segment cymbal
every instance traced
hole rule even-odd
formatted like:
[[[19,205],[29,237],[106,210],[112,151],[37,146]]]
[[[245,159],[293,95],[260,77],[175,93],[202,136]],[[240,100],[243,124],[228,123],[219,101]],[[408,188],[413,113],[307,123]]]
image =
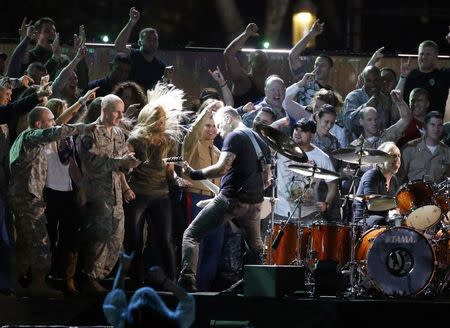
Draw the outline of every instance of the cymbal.
[[[293,165],[288,165],[288,168],[292,171],[308,177],[314,176],[316,178],[320,179],[333,180],[339,178],[339,174],[335,172],[320,168],[315,165],[307,164],[291,164]]]
[[[355,198],[355,200],[362,202],[366,202],[367,209],[371,211],[387,211],[396,208],[395,198],[390,196],[377,194],[367,194],[369,195],[365,195],[353,197],[353,195],[349,195],[350,200],[351,199]]]
[[[361,164],[380,164],[390,159],[390,155],[385,152],[379,150],[373,149],[367,149],[356,147],[358,148],[344,148],[338,149],[332,152],[331,156],[336,159],[341,160],[348,163],[359,164],[359,160],[361,159]]]
[[[267,144],[276,151],[280,153],[286,157],[292,160],[299,162],[304,163],[308,161],[307,155],[294,140],[280,131],[270,126],[261,124],[257,124],[255,127],[256,131]]]
[[[370,198],[366,201],[368,210],[373,211],[387,211],[396,208],[395,198],[393,197],[388,196],[384,195],[369,195],[373,197]]]

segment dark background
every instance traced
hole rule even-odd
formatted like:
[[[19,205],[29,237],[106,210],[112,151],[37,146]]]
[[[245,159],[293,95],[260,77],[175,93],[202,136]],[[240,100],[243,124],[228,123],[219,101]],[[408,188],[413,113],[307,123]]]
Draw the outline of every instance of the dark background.
[[[142,0],[132,1],[114,0],[86,1],[64,0],[15,0],[1,0],[0,5],[1,18],[0,23],[0,42],[17,42],[18,38],[17,30],[23,17],[35,20],[42,16],[49,16],[55,19],[59,31],[64,43],[70,43],[80,24],[86,25],[88,42],[100,42],[101,35],[107,34],[112,42],[128,19],[129,7],[136,6],[141,12],[141,19],[131,38],[135,43],[138,30],[146,26],[153,26],[160,31],[160,48],[172,50],[184,48],[188,46],[225,48],[230,39],[225,33],[220,20],[215,0],[187,0],[183,1],[165,0]],[[316,7],[318,17],[326,23],[326,31],[316,40],[316,49],[339,53],[370,53],[384,45],[387,53],[416,52],[418,43],[426,39],[434,39],[439,45],[442,53],[450,53],[450,47],[444,38],[447,33],[450,22],[450,1],[424,0],[380,0],[376,1],[362,0],[317,0],[312,2]],[[252,40],[248,45],[259,47],[264,39],[264,31],[267,0],[234,0],[240,11],[242,19],[245,24],[252,21],[258,24],[263,32],[261,38]],[[279,41],[271,47],[287,49],[291,47],[291,29],[292,15],[303,2],[290,0]],[[354,19],[360,14],[362,24],[359,31],[354,28]],[[360,47],[356,46],[352,39],[351,35],[359,35],[361,40]],[[358,6],[362,10],[354,10]]]

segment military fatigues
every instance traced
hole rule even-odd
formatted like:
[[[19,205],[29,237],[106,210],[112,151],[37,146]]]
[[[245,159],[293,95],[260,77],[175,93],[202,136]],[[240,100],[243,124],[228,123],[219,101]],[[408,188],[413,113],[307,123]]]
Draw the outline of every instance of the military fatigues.
[[[50,265],[49,261],[50,257],[49,243],[44,212],[45,208],[43,193],[47,176],[47,156],[44,150],[49,143],[84,131],[85,124],[67,125],[45,129],[27,129],[20,134],[12,146],[10,152],[10,167],[11,173],[9,193],[9,202],[14,215],[17,238],[15,248],[15,269],[17,274],[25,273],[30,268],[48,272]]]
[[[450,148],[443,143],[439,143],[433,155],[427,146],[426,146],[424,138],[420,138],[408,142],[404,147],[402,151],[402,170],[409,181],[418,180],[426,176],[430,178],[436,183],[441,182],[445,176],[449,176],[450,172]]]
[[[353,147],[358,147],[362,146],[363,148],[370,149],[377,149],[382,143],[390,141],[393,142],[397,142],[402,136],[405,130],[400,128],[394,124],[382,131],[379,131],[378,135],[370,139],[364,139],[363,134],[352,142],[350,145]]]
[[[124,231],[124,214],[122,204],[122,196],[119,167],[120,158],[126,154],[127,150],[124,134],[120,128],[114,126],[110,132],[104,127],[100,127],[93,132],[81,136],[77,139],[77,143],[85,184],[87,201],[84,211],[82,237],[85,241],[85,258],[83,272],[92,279],[101,280],[112,270],[118,258],[118,254],[122,246]]]

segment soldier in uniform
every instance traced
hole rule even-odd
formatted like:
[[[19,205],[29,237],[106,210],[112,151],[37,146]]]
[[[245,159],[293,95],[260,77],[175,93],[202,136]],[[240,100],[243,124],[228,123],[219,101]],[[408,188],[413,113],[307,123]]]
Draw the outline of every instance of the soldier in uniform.
[[[409,142],[405,145],[402,151],[403,163],[402,172],[405,176],[405,180],[413,181],[427,177],[435,183],[440,182],[445,176],[449,176],[450,172],[450,151],[449,147],[440,141],[443,133],[443,116],[440,112],[432,111],[426,115],[424,121],[425,135],[421,138],[416,139]]]
[[[124,103],[119,97],[110,94],[103,98],[101,104],[101,114],[95,123],[102,125],[93,132],[82,135],[77,140],[77,144],[83,173],[85,181],[86,202],[84,209],[82,236],[85,242],[82,247],[84,256],[83,273],[85,280],[85,291],[97,293],[105,292],[104,288],[99,284],[112,270],[118,258],[118,254],[122,247],[124,232],[124,216],[122,204],[122,195],[126,201],[134,199],[135,195],[126,182],[123,172],[119,171],[120,168],[129,169],[135,168],[140,163],[131,153],[127,154],[127,148],[125,135],[119,127],[124,111]]]
[[[49,243],[44,212],[45,208],[43,193],[47,176],[47,157],[45,149],[50,143],[77,134],[84,133],[93,129],[94,125],[79,124],[56,127],[53,114],[49,109],[37,106],[28,115],[29,128],[21,133],[12,146],[10,152],[10,164],[11,176],[9,194],[10,205],[15,218],[15,225],[17,236],[15,247],[14,270],[13,282],[17,293],[22,291],[18,283],[18,277],[25,275],[31,268],[32,282],[28,289],[29,295],[37,295],[54,296],[58,293],[46,286],[45,278],[50,268],[50,254]]]

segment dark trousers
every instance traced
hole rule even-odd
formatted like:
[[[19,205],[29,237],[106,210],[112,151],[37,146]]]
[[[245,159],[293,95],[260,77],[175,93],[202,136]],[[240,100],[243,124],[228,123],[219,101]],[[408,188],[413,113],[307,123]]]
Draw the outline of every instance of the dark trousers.
[[[53,252],[57,247],[59,250],[75,252],[78,251],[79,245],[80,214],[80,210],[76,202],[76,191],[59,191],[48,188],[46,188],[46,209],[45,213],[47,218],[47,226],[50,243],[50,247]]]
[[[125,238],[124,245],[127,253],[134,251],[135,253],[134,259],[130,269],[130,275],[138,283],[142,283],[144,276],[144,270],[153,265],[161,266],[169,279],[175,279],[176,264],[175,263],[175,253],[173,241],[173,222],[171,204],[169,197],[153,198],[143,195],[136,195],[136,199],[125,205]],[[145,222],[147,222],[148,230],[147,240],[144,248],[143,231]]]

